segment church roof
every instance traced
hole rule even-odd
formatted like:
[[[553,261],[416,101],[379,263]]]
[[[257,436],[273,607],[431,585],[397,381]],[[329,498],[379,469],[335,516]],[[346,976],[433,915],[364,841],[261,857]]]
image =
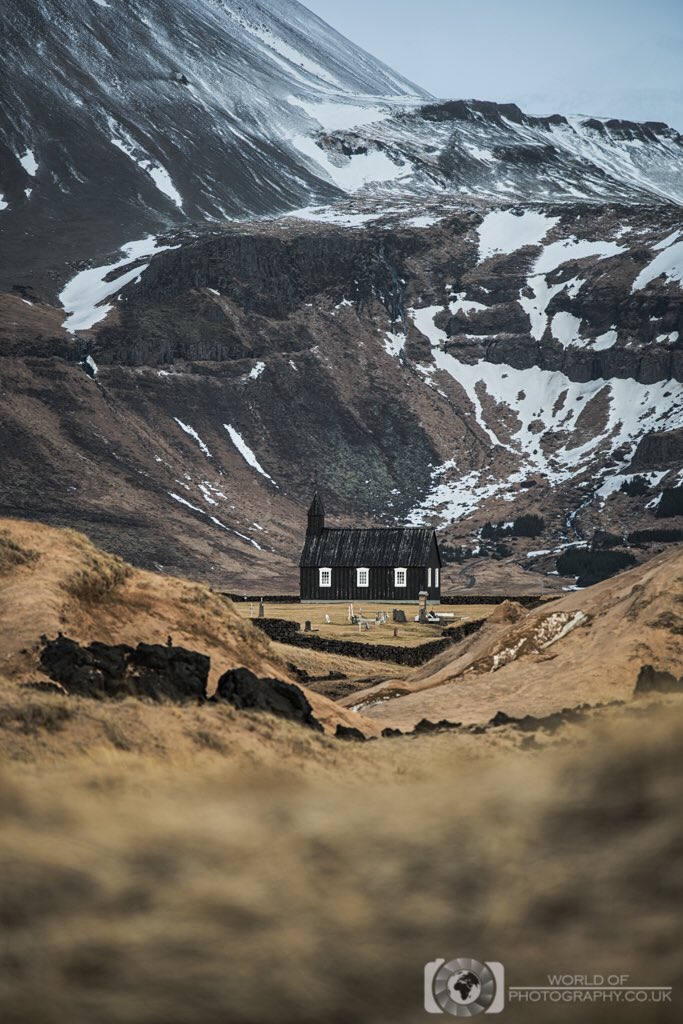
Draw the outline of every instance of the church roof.
[[[299,563],[301,567],[399,567],[424,566],[429,563],[431,545],[435,534],[433,529],[417,527],[391,528],[326,528],[317,534],[307,534]]]

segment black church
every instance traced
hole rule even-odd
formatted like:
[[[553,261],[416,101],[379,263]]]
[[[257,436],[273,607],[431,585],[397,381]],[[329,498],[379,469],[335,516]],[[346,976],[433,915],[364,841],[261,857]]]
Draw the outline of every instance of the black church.
[[[325,512],[320,496],[316,490],[309,510],[306,536],[300,559],[300,596],[302,601],[384,601],[388,602],[417,601],[420,591],[426,591],[430,602],[440,601],[441,569],[442,563],[435,531],[431,528],[411,527],[369,528],[337,528],[325,526]]]

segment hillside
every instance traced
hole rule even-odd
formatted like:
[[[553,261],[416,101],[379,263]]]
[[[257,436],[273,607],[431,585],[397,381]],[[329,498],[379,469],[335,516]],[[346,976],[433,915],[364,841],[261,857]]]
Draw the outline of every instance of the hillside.
[[[382,116],[384,102],[425,100],[428,95],[355,46],[293,0],[261,0],[247,4],[234,0],[131,0],[125,3],[38,0],[34,3],[4,6],[0,19],[5,58],[12,71],[0,116],[0,220],[7,262],[0,268],[0,290],[31,282],[46,294],[65,281],[65,267],[108,253],[135,239],[154,251],[154,234],[268,214],[336,198],[342,191],[291,142],[320,128],[316,117],[335,110],[338,124]]]
[[[289,219],[252,227],[235,227],[156,256],[137,284],[129,284],[108,316],[83,335],[61,330],[52,306],[9,297],[5,302],[3,376],[14,398],[0,413],[9,461],[0,486],[0,512],[76,527],[136,564],[193,576],[230,591],[294,592],[304,516],[315,470],[338,523],[428,522],[438,526],[444,543],[476,556],[445,574],[450,588],[476,585],[481,592],[534,593],[572,583],[550,576],[558,552],[603,530],[622,537],[637,529],[680,526],[680,520],[655,522],[663,488],[681,486],[683,411],[679,211],[670,207],[511,207],[495,209],[470,201],[459,212],[419,228],[392,213],[355,228]],[[485,521],[507,523],[530,513],[544,519],[540,535],[516,543],[502,560],[476,560]],[[640,494],[622,492],[642,475]]]
[[[658,556],[642,566],[527,613],[513,602],[500,605],[479,632],[400,680],[388,681],[341,701],[382,725],[410,730],[421,719],[467,723],[487,723],[499,710],[512,717],[541,716],[578,705],[631,700],[638,684],[662,673],[683,680],[683,549],[679,545],[674,553]]]
[[[79,743],[79,729],[86,727],[80,741],[87,746],[92,739],[92,701],[78,697],[42,696],[29,684],[46,682],[51,678],[41,660],[42,641],[63,634],[82,646],[93,643],[134,647],[142,643],[195,652],[210,659],[206,692],[214,694],[219,677],[230,669],[245,667],[260,678],[291,679],[285,665],[263,634],[236,613],[230,601],[199,584],[137,570],[95,548],[85,537],[72,531],[4,519],[0,523],[0,662],[2,674],[3,724],[10,731],[25,720],[31,735],[31,708],[35,708],[39,735],[41,715],[59,723],[61,708],[71,708],[65,716],[76,730],[65,745],[68,752]],[[162,733],[169,729],[168,741],[180,730],[177,715],[170,709],[144,709],[131,697],[122,713],[116,701],[103,718],[124,737],[127,723],[132,727],[128,743],[146,745],[155,734],[154,721]],[[299,687],[326,731],[334,732],[337,724],[358,724],[358,716],[339,708],[326,698]],[[185,717],[199,729],[210,724],[211,714],[195,716],[191,712]],[[44,738],[59,751],[65,737],[51,737],[49,726]],[[18,750],[26,757],[26,736],[20,732]],[[367,732],[376,731],[370,723]]]

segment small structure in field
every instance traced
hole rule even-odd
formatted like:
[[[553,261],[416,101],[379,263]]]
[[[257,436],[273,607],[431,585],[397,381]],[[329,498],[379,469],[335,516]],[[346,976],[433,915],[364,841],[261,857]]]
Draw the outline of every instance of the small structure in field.
[[[430,602],[440,601],[441,569],[442,563],[435,531],[431,528],[413,527],[363,528],[338,528],[325,526],[325,513],[321,498],[316,489],[308,514],[307,530],[300,560],[300,596],[302,601],[384,601],[389,602],[416,601],[421,591],[426,591]]]

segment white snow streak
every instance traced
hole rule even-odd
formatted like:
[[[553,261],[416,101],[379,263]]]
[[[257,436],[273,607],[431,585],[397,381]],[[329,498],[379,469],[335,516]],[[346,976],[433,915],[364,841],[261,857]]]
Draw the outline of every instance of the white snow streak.
[[[142,159],[135,156],[135,147],[129,138],[126,142],[123,138],[113,137],[111,142],[151,177],[157,189],[174,203],[179,209],[183,209],[183,199],[173,183],[169,173],[162,165],[149,159]]]
[[[175,422],[180,426],[182,430],[196,441],[201,449],[208,458],[212,458],[212,455],[208,447],[193,428],[176,417],[173,417]]]
[[[223,424],[233,443],[247,463],[260,474],[267,479],[277,487],[278,486],[271,476],[265,471],[258,461],[253,451],[251,450],[237,430],[229,424]]]

